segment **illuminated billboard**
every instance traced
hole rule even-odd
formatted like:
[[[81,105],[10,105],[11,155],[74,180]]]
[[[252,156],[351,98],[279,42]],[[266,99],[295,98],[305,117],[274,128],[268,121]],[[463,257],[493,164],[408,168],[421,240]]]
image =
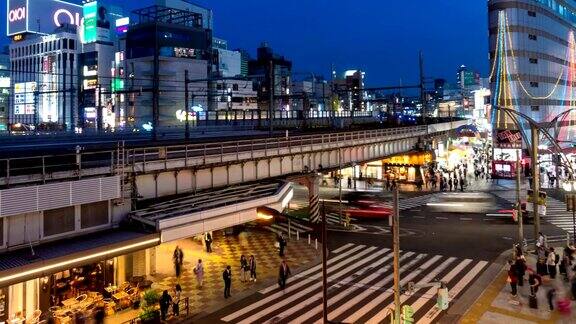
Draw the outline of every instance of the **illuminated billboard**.
[[[14,88],[14,115],[30,115],[35,113],[35,93],[37,90],[37,86],[36,82],[27,82],[23,83],[15,83]]]
[[[72,24],[77,26],[81,26],[82,14],[82,6],[58,0],[38,0],[32,1],[28,0],[7,0],[7,14],[6,18],[7,26],[7,36],[10,36],[27,32],[41,34],[52,34],[56,28],[64,24]]]
[[[86,2],[83,7],[84,20],[83,25],[83,43],[90,43],[98,41],[106,42],[110,40],[110,25],[108,10],[103,4],[98,5],[98,1],[92,1],[90,2]]]

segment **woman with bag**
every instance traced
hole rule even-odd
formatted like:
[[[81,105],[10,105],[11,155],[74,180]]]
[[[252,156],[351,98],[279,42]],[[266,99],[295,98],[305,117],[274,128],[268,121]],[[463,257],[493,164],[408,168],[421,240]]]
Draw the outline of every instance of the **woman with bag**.
[[[547,267],[547,271],[550,277],[550,279],[555,279],[557,271],[556,270],[557,256],[555,252],[553,247],[550,247],[550,250],[548,254],[546,263]]]

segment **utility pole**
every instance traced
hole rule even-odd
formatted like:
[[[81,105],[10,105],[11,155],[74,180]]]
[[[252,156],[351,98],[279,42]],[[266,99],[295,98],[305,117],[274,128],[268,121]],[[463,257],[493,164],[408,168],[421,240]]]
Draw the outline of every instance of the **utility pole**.
[[[538,209],[539,191],[539,177],[538,156],[539,134],[538,129],[536,125],[531,125],[532,145],[532,181],[533,183],[532,188],[533,192],[532,197],[533,202],[534,226],[534,243],[537,244],[538,237],[540,230],[540,217]]]
[[[328,308],[327,303],[328,299],[327,290],[327,241],[326,222],[326,218],[325,205],[323,200],[322,205],[322,221],[321,225],[322,235],[322,274],[323,282],[322,280],[323,294],[323,323],[326,324],[328,323]]]
[[[274,80],[274,64],[273,60],[270,61],[269,82],[269,103],[268,112],[269,128],[269,132],[271,136],[273,132],[273,117],[274,109],[273,111],[274,97],[274,87],[275,89]]]
[[[395,324],[400,322],[401,307],[400,302],[400,284],[399,261],[400,246],[399,233],[399,196],[397,185],[394,190],[393,197],[393,220],[392,224],[393,238],[393,249],[394,257],[393,261],[394,275],[394,318]]]
[[[190,134],[189,113],[189,91],[188,84],[189,86],[188,70],[185,70],[185,84],[184,82],[185,88],[185,137],[186,141],[190,140]]]
[[[524,240],[523,223],[523,218],[521,204],[521,197],[520,193],[521,189],[521,166],[520,159],[522,150],[518,150],[518,154],[516,164],[516,199],[517,203],[518,235],[518,241],[522,250]]]
[[[421,50],[419,53],[419,61],[420,83],[420,94],[422,106],[422,114],[423,124],[426,125],[427,123],[427,109],[426,96],[424,86],[424,67],[423,54]]]

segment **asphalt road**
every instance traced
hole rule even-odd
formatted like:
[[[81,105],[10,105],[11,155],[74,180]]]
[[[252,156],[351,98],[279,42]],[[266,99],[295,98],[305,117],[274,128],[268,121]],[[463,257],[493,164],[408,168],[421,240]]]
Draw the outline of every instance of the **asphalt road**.
[[[400,203],[418,200],[420,204],[404,210],[400,213],[401,238],[400,243],[403,253],[410,253],[453,257],[459,260],[468,259],[478,262],[491,263],[506,250],[510,249],[516,240],[518,225],[507,219],[497,219],[485,216],[492,210],[508,207],[509,202],[490,194],[483,194],[479,197],[471,195],[455,204],[452,203],[454,195],[433,194],[425,198],[432,203],[432,207],[413,197],[421,193],[406,193],[400,198],[410,198]],[[373,253],[380,250],[392,248],[392,240],[387,220],[354,220],[354,231],[345,231],[335,228],[329,231],[329,250],[334,251],[351,244],[355,246],[376,247]],[[250,309],[261,314],[268,310],[254,306],[274,296],[256,293],[205,316],[193,319],[195,323],[220,323],[225,318],[243,313],[242,309]],[[276,302],[282,305],[270,306],[275,311],[270,313],[267,320],[283,323],[296,320],[290,307],[301,307],[310,312],[318,310],[298,295],[301,291],[295,290]],[[560,235],[565,233],[560,229],[543,221],[542,230],[546,235]],[[338,283],[331,287],[330,298],[336,298],[345,292],[345,283]],[[371,193],[372,198],[390,202],[391,193]],[[327,199],[337,199],[333,190],[325,189],[320,193]],[[338,211],[338,203],[325,203],[328,214]],[[533,237],[533,225],[524,225],[525,237]],[[294,200],[305,199],[307,192],[297,189]],[[291,298],[292,294],[300,299],[294,300],[289,306],[281,304],[285,299]],[[362,321],[373,315],[377,316],[377,310],[371,310]],[[422,316],[429,315],[421,310],[417,315]],[[437,315],[436,321],[442,318],[443,313]],[[361,272],[357,279],[365,278]],[[301,319],[308,315],[301,315],[296,319]],[[335,306],[343,307],[342,301]],[[247,318],[240,316],[239,320]],[[469,212],[461,210],[467,208]],[[432,271],[432,268],[423,273]],[[472,280],[469,286],[474,285]]]

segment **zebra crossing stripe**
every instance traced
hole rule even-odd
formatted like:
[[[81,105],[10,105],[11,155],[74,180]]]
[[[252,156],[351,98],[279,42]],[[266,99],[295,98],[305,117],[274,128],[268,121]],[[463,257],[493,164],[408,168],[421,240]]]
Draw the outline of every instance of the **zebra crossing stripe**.
[[[286,312],[282,313],[279,317],[284,318],[288,316],[292,313],[296,312],[310,304],[320,303],[320,304],[315,307],[311,310],[307,311],[299,317],[291,321],[290,324],[297,324],[304,323],[321,312],[323,307],[321,303],[322,295],[321,293],[316,293],[315,295],[307,300],[305,304],[297,308],[290,309]],[[390,271],[391,266],[389,265],[378,270],[358,283],[351,284],[347,289],[334,296],[331,296],[328,301],[328,307],[337,302],[348,295],[351,291],[368,284],[383,273],[383,272]],[[378,267],[390,259],[394,255],[390,254],[371,265],[371,269]],[[352,276],[343,281],[336,284],[338,285],[348,285],[352,280]],[[410,255],[403,255],[404,259]]]
[[[447,268],[456,258],[452,257],[447,259],[441,264],[423,278],[416,283],[418,284],[427,284],[431,282],[436,276]],[[383,321],[388,314],[389,309],[393,310],[395,308],[393,304],[390,308],[383,308],[382,310],[369,320],[369,322],[378,322]],[[401,304],[405,303],[411,296],[403,294],[401,297]],[[441,258],[440,256],[437,257]]]
[[[316,283],[306,288],[295,293],[290,293],[295,291],[298,287],[298,285],[291,286],[283,291],[280,291],[259,301],[265,304],[281,297],[290,296],[286,298],[282,298],[268,307],[236,323],[239,324],[248,324],[260,322],[262,318],[279,309],[307,295],[315,290],[320,288],[323,282],[317,282],[319,280],[305,280],[300,281],[300,286],[303,286],[305,282],[315,281]],[[371,255],[371,257],[362,258],[354,263],[356,269],[389,251],[381,250]],[[349,272],[351,268],[347,267],[334,274],[331,274],[330,279],[331,282],[341,278]],[[361,255],[361,257],[373,251],[371,250],[366,250],[356,255],[356,256]],[[231,320],[222,319],[226,322]],[[246,308],[252,308],[252,305],[251,305]],[[321,276],[318,273],[318,275],[317,279]]]
[[[437,287],[432,287],[425,292],[416,302],[411,305],[414,312],[415,313],[427,303],[431,300],[436,296]],[[439,281],[448,282],[456,276],[473,261],[469,259],[466,259],[461,262]]]
[[[353,248],[345,253],[337,255],[335,258],[330,258],[328,261],[328,265],[334,264],[340,260],[349,256],[366,247],[364,245],[360,245]],[[307,277],[314,272],[321,270],[321,265],[317,265],[305,271],[295,275],[293,278]],[[262,294],[266,294],[273,291],[279,287],[277,285],[273,285],[259,291]]]
[[[345,312],[355,305],[359,303],[375,291],[368,289],[369,290],[364,289],[360,294],[356,294],[353,298],[349,300],[341,306],[329,312],[329,321],[335,321],[337,317]],[[336,303],[341,299],[345,298],[351,291],[347,290],[342,292],[334,298],[329,298],[329,307]],[[362,284],[367,284],[378,277],[381,274],[376,273],[361,281]],[[429,260],[426,264],[432,264],[442,257],[438,255]],[[400,262],[402,262],[405,255],[401,255]],[[424,267],[425,265],[421,266]]]
[[[351,323],[355,322],[378,323],[383,321],[393,303],[393,289],[391,285],[393,278],[390,259],[394,256],[390,250],[349,243],[334,250],[335,257],[328,260],[329,286],[330,297],[328,303],[330,321]],[[321,323],[321,266],[317,265],[291,278],[285,290],[281,290],[275,285],[262,290],[263,298],[220,319],[225,322],[246,323],[265,323],[279,321],[293,323]],[[419,254],[412,252],[403,252],[401,256],[401,286],[405,286],[408,282],[413,281],[420,285],[426,284],[443,275],[440,281],[447,282],[450,300],[455,299],[477,276],[489,262],[436,255]],[[443,312],[437,310],[435,303],[437,287],[432,287],[425,292],[401,296],[401,303],[408,305],[412,304],[418,323],[431,323]]]
[[[336,254],[354,245],[353,243],[348,243],[332,251],[332,253]]]
[[[485,261],[480,261],[454,286],[449,291],[449,299],[452,300],[470,283],[486,265],[488,263]],[[434,309],[430,309],[423,318],[419,320],[419,323],[425,324],[432,323],[434,320],[441,312],[439,311],[434,312]]]
[[[361,308],[348,317],[343,321],[349,323],[356,322],[370,311],[390,297],[393,293],[393,289],[391,288],[382,293],[372,299]],[[421,268],[415,271],[411,271],[407,276],[402,276],[402,273],[411,268],[415,264],[419,261],[419,259],[415,259],[400,268],[400,272],[401,278],[400,287],[406,284],[415,277],[422,271]],[[382,283],[387,283],[393,280],[393,274],[390,274]],[[421,257],[426,256],[424,255],[420,255]]]

